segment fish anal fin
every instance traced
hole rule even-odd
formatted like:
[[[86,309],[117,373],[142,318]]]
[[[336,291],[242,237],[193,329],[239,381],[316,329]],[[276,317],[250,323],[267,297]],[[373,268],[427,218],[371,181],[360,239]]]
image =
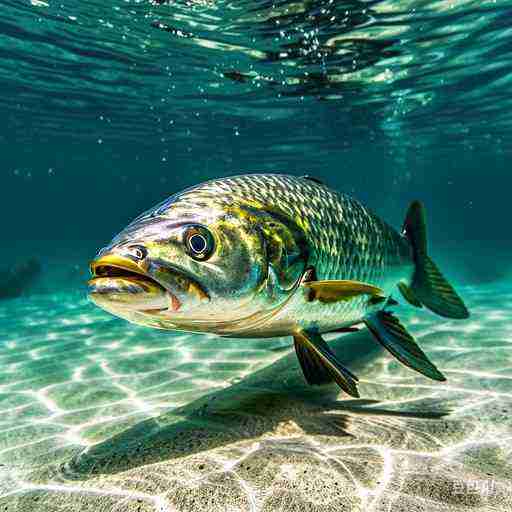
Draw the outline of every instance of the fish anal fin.
[[[311,384],[324,384],[330,382],[337,382],[338,386],[351,396],[355,397],[359,397],[356,383],[358,379],[347,369],[339,362],[334,354],[320,335],[314,332],[310,332],[300,331],[294,335],[294,341],[296,352],[298,357],[306,379]]]
[[[392,313],[381,310],[371,315],[364,320],[368,328],[377,341],[381,344],[395,357],[403,364],[434,380],[441,381],[446,381],[445,377],[427,357],[418,345],[412,336]]]
[[[370,284],[352,280],[323,280],[319,281],[312,281],[304,282],[303,285],[307,291],[306,297],[309,302],[317,300],[323,303],[333,303],[341,301],[348,301],[357,296],[364,295],[379,297],[383,295],[383,291],[379,288]]]
[[[412,290],[408,285],[403,282],[398,282],[397,286],[403,297],[408,303],[418,308],[422,308],[422,306],[421,302],[417,299]]]

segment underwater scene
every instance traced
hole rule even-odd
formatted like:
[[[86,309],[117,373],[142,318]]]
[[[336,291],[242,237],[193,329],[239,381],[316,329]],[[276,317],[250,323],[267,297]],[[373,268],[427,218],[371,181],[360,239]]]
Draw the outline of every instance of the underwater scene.
[[[2,164],[0,294],[0,511],[180,512],[185,511],[512,512],[512,261],[511,189],[512,133],[512,0],[0,0],[0,144]]]

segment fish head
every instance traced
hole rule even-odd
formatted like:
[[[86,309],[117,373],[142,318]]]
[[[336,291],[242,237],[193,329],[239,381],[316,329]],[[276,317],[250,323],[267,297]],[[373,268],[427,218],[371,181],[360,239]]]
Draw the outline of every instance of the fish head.
[[[102,249],[90,265],[92,277],[89,283],[89,296],[95,304],[116,315],[138,324],[159,328],[200,332],[235,333],[247,328],[249,324],[279,308],[295,289],[305,268],[305,241],[298,241],[289,228],[290,222],[246,201],[216,196],[206,200],[200,195],[188,195],[185,199],[180,197],[169,200],[140,216],[116,236],[109,245]]]

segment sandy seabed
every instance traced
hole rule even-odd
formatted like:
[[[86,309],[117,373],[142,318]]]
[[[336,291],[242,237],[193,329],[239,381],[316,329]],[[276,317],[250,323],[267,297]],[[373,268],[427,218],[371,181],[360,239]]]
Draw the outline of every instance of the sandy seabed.
[[[75,292],[4,301],[0,310],[0,511],[271,511],[512,511],[512,287],[494,284],[460,289],[473,315],[466,321],[449,321],[405,306],[396,311],[427,353],[448,378],[446,383],[433,382],[399,364],[372,341],[366,331],[328,339],[338,356],[360,379],[361,399],[350,399],[334,386],[310,387],[305,384],[289,340],[223,340],[215,337],[170,333],[135,327],[99,311]]]

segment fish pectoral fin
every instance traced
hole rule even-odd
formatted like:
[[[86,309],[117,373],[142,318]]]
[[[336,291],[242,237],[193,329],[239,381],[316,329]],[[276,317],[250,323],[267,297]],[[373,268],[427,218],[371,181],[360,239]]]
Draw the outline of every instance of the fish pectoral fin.
[[[364,321],[369,330],[378,342],[384,346],[392,355],[405,365],[434,380],[441,381],[446,381],[445,377],[427,357],[417,344],[412,336],[392,313],[381,310],[364,319]]]
[[[302,283],[307,291],[307,300],[310,301],[318,300],[323,303],[332,303],[340,301],[347,301],[355,297],[362,295],[368,295],[374,297],[380,297],[384,295],[382,289],[367,283],[350,280],[324,280],[320,281],[309,281]]]
[[[359,397],[356,383],[358,379],[338,361],[336,357],[327,344],[318,333],[302,331],[294,335],[294,343],[296,352],[305,377],[309,384],[326,384],[332,382],[336,382],[345,392],[354,397]]]

